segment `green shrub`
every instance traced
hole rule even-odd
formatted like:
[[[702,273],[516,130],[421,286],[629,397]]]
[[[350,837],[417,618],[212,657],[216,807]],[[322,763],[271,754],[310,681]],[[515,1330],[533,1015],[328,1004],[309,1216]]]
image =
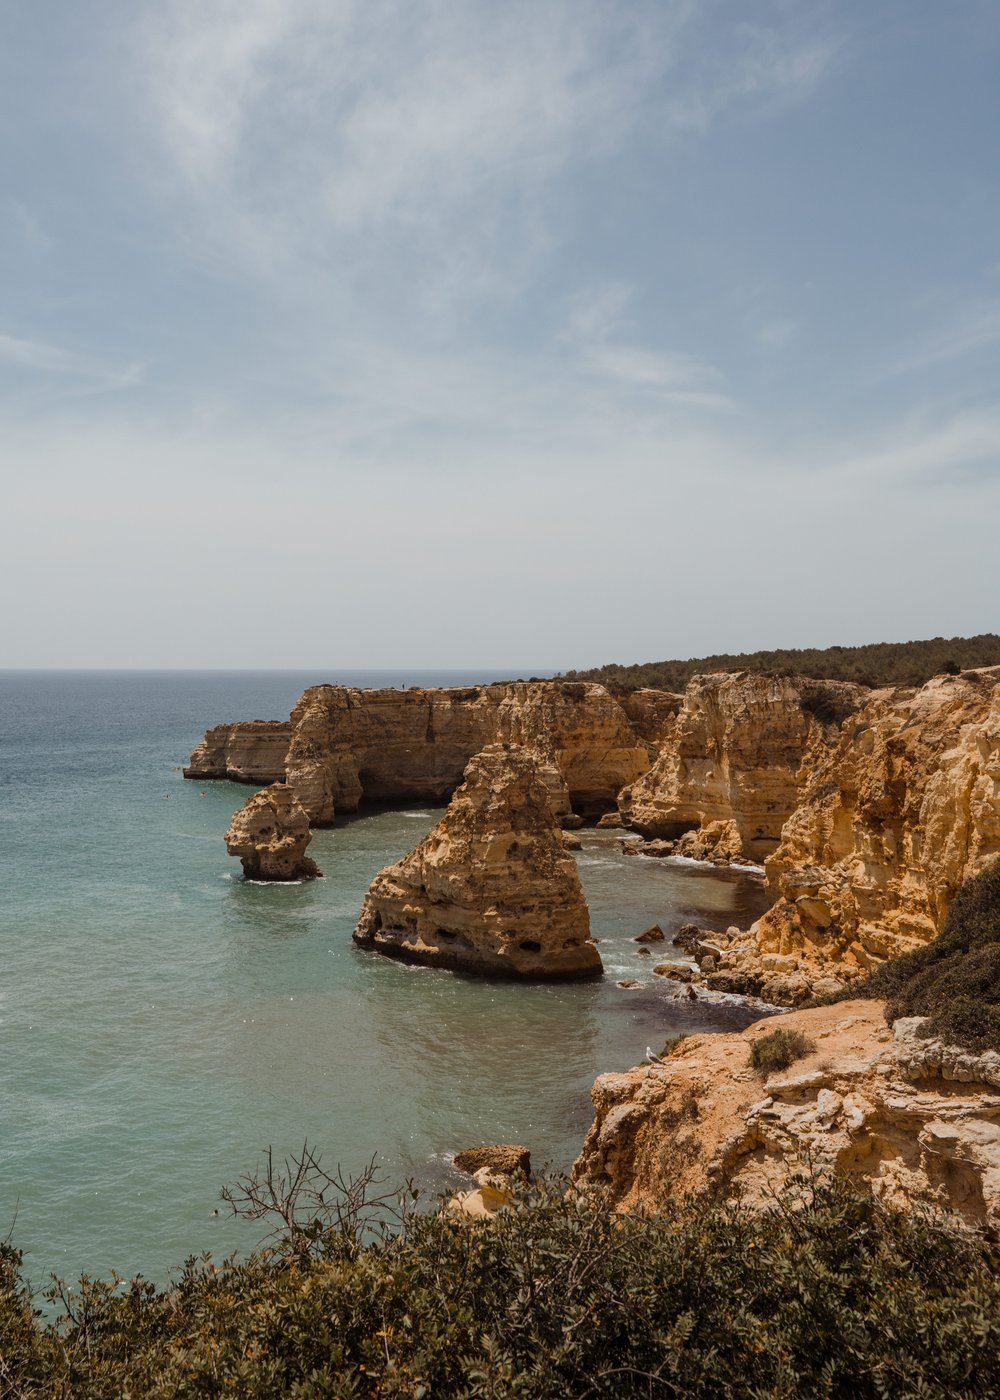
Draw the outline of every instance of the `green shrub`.
[[[162,1290],[137,1280],[125,1287],[86,1279],[63,1295],[64,1317],[43,1323],[31,1306],[10,1250],[0,1280],[0,1396],[76,1400],[184,1397],[409,1397],[413,1400],[564,1400],[568,1397],[841,1397],[985,1397],[1000,1393],[1000,1251],[990,1235],[963,1232],[928,1214],[897,1212],[841,1183],[810,1185],[766,1211],[686,1200],[655,1219],[616,1214],[600,1199],[564,1194],[565,1182],[542,1183],[492,1220],[476,1222],[437,1212],[410,1216],[398,1235],[355,1252],[330,1235],[321,1255],[290,1263],[286,1250],[261,1253],[245,1261],[189,1260],[176,1282]]]
[[[750,1049],[749,1062],[752,1067],[765,1074],[787,1069],[795,1060],[801,1058],[815,1049],[814,1043],[800,1031],[780,1028],[753,1041]]]
[[[938,1037],[973,1050],[1000,1049],[1000,860],[978,876],[964,884],[955,896],[941,934],[927,945],[885,963],[862,981],[853,983],[845,995],[886,998],[886,1018],[891,1023],[902,1016],[925,1016],[929,1018],[919,1032],[924,1037]]]

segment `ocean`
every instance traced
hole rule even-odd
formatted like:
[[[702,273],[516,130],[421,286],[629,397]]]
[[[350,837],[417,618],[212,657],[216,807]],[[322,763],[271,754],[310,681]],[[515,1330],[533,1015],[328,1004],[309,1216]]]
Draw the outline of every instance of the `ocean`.
[[[24,1251],[28,1277],[143,1274],[161,1283],[190,1255],[249,1250],[263,1231],[227,1215],[218,1190],[254,1167],[265,1147],[288,1153],[308,1140],[331,1166],[358,1173],[374,1155],[387,1183],[412,1178],[429,1199],[462,1181],[449,1164],[452,1153],[479,1142],[523,1141],[537,1164],[568,1170],[591,1120],[589,1087],[600,1072],[631,1067],[672,1033],[743,1026],[755,1017],[743,1007],[677,999],[633,938],[655,920],[669,933],[692,918],[710,928],[749,922],[764,906],[759,880],[744,874],[621,856],[616,832],[585,831],[578,864],[608,975],[599,983],[544,985],[493,984],[439,971],[412,968],[354,948],[350,935],[371,877],[414,845],[441,815],[431,808],[363,812],[315,834],[310,850],[326,878],[285,887],[245,883],[222,834],[251,789],[226,782],[186,782],[179,770],[207,726],[226,720],[285,718],[305,686],[329,680],[355,685],[463,684],[502,678],[489,672],[400,672],[0,673],[0,1233]]]

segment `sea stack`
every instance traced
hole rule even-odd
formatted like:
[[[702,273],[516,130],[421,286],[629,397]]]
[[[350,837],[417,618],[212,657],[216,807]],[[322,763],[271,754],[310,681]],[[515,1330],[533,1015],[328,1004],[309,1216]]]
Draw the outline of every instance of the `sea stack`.
[[[245,878],[260,881],[283,882],[315,877],[321,874],[314,861],[304,854],[311,838],[308,814],[284,783],[274,783],[250,797],[242,808],[234,814],[225,838],[229,854],[241,858]]]
[[[443,819],[409,855],[378,873],[366,897],[354,935],[355,943],[400,959],[487,976],[539,979],[595,977],[603,971],[598,949],[590,937],[589,916],[573,857],[566,853],[537,755],[520,745],[492,744],[471,759]]]

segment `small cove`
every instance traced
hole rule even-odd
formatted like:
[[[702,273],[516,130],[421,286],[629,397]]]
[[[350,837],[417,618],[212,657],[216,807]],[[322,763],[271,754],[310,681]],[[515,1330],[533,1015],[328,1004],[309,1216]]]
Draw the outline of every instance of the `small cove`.
[[[177,770],[207,725],[227,719],[284,716],[305,684],[327,679],[356,684],[447,684],[494,678],[488,675],[50,674],[0,676],[0,838],[3,848],[0,996],[0,1234],[18,1212],[13,1240],[26,1251],[29,1276],[140,1271],[160,1280],[188,1254],[251,1247],[260,1233],[215,1212],[219,1187],[252,1166],[264,1146],[293,1151],[305,1138],[355,1172],[376,1152],[390,1181],[411,1177],[431,1195],[454,1182],[447,1155],[477,1141],[519,1140],[531,1146],[535,1163],[568,1169],[590,1121],[589,1086],[600,1071],[628,1068],[672,1033],[744,1025],[756,1015],[737,1005],[677,999],[651,966],[676,951],[664,943],[642,958],[633,936],[655,920],[669,933],[692,918],[709,927],[748,923],[763,906],[759,879],[744,874],[620,854],[619,832],[584,831],[579,866],[607,973],[602,982],[529,986],[490,983],[403,965],[354,949],[349,935],[374,872],[410,848],[438,819],[434,809],[370,810],[316,833],[311,848],[326,878],[284,888],[243,883],[221,840],[230,815],[251,790],[230,783],[185,783]],[[623,978],[640,979],[634,991],[615,986]]]

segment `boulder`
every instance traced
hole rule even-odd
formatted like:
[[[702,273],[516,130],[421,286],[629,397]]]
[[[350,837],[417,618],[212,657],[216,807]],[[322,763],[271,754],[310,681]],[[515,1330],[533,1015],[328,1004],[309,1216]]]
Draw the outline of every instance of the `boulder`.
[[[511,1176],[518,1174],[531,1175],[530,1151],[526,1146],[511,1144],[493,1144],[468,1148],[455,1155],[454,1164],[457,1169],[472,1176],[486,1168],[491,1175]]]
[[[405,858],[377,874],[365,899],[353,938],[358,945],[404,960],[482,975],[534,979],[596,977],[603,971],[599,953],[590,935],[589,914],[573,857],[566,852],[536,754],[516,744],[494,744],[473,758],[441,822]]]
[[[654,923],[646,928],[645,930],[635,937],[634,941],[641,943],[649,943],[662,941],[666,938],[664,932],[658,924]]]

